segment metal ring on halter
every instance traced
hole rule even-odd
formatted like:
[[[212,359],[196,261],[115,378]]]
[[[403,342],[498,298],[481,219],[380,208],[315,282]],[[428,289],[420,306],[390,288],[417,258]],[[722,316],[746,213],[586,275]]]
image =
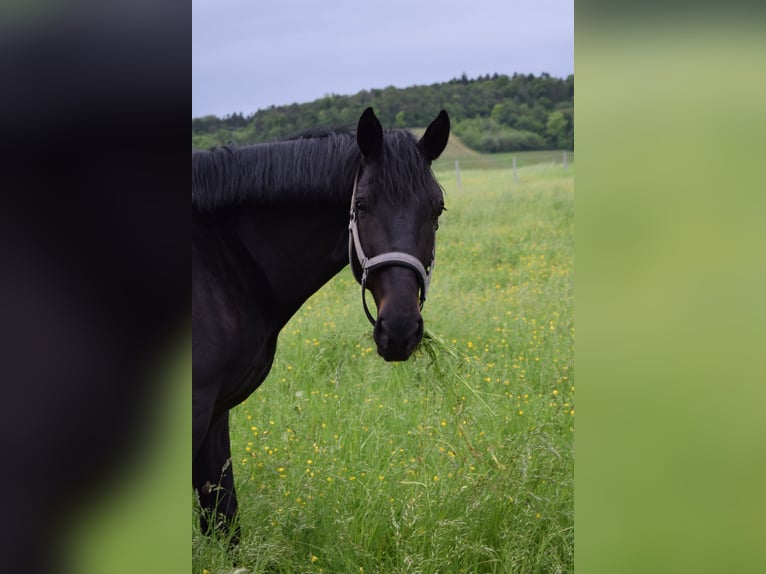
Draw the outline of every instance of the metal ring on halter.
[[[397,251],[387,252],[368,259],[362,248],[357,226],[355,199],[359,176],[361,172],[361,164],[355,176],[350,209],[349,234],[349,262],[355,278],[360,284],[362,288],[362,300],[364,309],[368,319],[374,327],[376,322],[368,308],[365,295],[366,285],[369,272],[377,268],[388,266],[402,266],[412,269],[416,274],[420,287],[419,301],[421,310],[425,302],[431,276],[435,263],[435,249],[432,255],[432,261],[426,269],[420,260],[409,254]],[[354,264],[354,256],[355,254],[361,271],[357,270]]]

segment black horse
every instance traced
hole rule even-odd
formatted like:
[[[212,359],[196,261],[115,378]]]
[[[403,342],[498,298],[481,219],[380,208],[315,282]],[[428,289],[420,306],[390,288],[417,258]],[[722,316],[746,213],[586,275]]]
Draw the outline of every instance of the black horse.
[[[406,130],[384,130],[370,107],[360,117],[356,133],[335,131],[318,133],[287,141],[236,148],[226,147],[192,154],[192,304],[193,326],[193,481],[202,509],[201,528],[206,532],[217,523],[228,529],[237,510],[230,456],[228,411],[248,397],[264,380],[272,365],[279,332],[301,305],[349,262],[361,286],[364,309],[373,324],[378,353],[387,361],[406,361],[423,336],[422,310],[434,261],[435,232],[444,207],[443,194],[429,167],[446,146],[450,127],[448,115],[442,110],[419,141]],[[370,289],[377,307],[377,321],[372,316],[365,301],[365,289]]]

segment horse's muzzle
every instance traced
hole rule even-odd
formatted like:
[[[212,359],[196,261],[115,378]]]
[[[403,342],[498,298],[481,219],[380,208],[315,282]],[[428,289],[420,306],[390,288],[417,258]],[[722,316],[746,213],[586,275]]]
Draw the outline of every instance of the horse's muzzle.
[[[419,313],[415,315],[387,317],[384,313],[377,318],[374,330],[374,337],[379,355],[387,361],[403,361],[408,359],[423,337],[423,320]]]

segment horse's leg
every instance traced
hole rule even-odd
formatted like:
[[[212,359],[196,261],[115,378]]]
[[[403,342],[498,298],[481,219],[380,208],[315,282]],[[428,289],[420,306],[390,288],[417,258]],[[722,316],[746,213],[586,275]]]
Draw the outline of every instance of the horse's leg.
[[[196,460],[198,454],[204,444],[210,428],[215,406],[215,402],[219,388],[217,384],[210,387],[203,389],[194,388],[192,399],[192,438],[193,454],[192,461]]]
[[[238,506],[235,492],[230,447],[228,416],[228,410],[213,416],[207,433],[193,461],[193,485],[198,494],[202,510],[200,526],[203,533],[210,533],[212,529],[222,529],[225,534],[231,532],[233,545],[237,543],[239,536],[239,525],[234,523]]]

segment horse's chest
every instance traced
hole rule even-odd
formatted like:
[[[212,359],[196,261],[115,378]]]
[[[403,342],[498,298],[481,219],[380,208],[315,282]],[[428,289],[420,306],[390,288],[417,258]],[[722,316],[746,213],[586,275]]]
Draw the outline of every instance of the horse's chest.
[[[252,357],[252,361],[249,370],[243,378],[241,387],[249,394],[254,391],[264,380],[267,376],[272,366],[276,350],[276,334],[272,339],[267,342],[257,355]]]
[[[260,385],[266,378],[272,366],[276,350],[277,333],[275,333],[258,345],[254,345],[240,355],[240,358],[235,368],[229,370],[226,383],[224,387],[221,399],[230,408],[248,398]]]

